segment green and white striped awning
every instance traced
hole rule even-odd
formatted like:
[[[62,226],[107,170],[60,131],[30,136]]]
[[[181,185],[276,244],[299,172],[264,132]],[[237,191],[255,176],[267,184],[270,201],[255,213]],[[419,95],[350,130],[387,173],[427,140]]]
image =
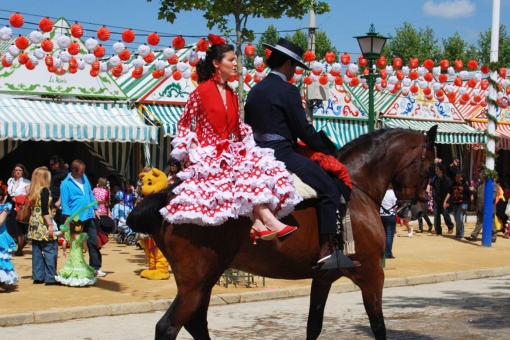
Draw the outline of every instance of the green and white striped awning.
[[[368,132],[368,122],[364,120],[348,120],[334,119],[314,118],[313,125],[317,131],[323,130],[328,136],[335,144],[339,148],[343,147],[347,143]]]
[[[459,123],[434,122],[428,121],[421,121],[406,119],[398,119],[382,118],[382,126],[386,128],[401,128],[419,131],[426,132],[434,125],[438,125],[438,133],[436,137],[436,143],[443,144],[483,144],[486,142],[486,138],[482,131],[473,128],[465,124]]]
[[[58,103],[51,102],[10,98],[2,98],[0,102],[0,140],[67,141],[110,142],[132,142],[155,143],[157,139],[157,127],[146,125],[136,110],[131,109],[117,105],[107,104],[96,104],[88,102]]]
[[[184,109],[184,105],[146,105],[142,106],[147,112],[152,121],[155,121],[161,124],[163,136],[167,137],[175,137],[177,134],[177,123]]]

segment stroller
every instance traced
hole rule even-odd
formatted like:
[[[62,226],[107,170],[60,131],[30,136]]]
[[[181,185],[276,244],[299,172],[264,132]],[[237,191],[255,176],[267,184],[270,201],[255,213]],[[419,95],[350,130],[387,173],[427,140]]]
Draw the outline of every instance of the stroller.
[[[117,226],[117,230],[118,234],[116,238],[117,244],[135,245],[137,241],[136,238],[136,232],[135,232],[126,224],[124,219],[120,219],[116,221],[118,222]]]

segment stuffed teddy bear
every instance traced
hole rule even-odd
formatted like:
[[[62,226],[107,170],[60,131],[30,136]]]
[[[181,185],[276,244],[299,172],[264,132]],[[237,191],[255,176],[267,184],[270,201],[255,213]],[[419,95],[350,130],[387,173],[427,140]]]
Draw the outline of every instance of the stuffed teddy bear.
[[[151,280],[160,280],[169,279],[170,275],[168,268],[169,264],[167,260],[150,236],[145,234],[140,234],[138,237],[138,241],[140,245],[144,250],[147,259],[149,264],[149,269],[143,270],[140,274],[140,276]],[[144,196],[159,192],[167,187],[167,177],[164,172],[156,168],[153,168],[147,172],[143,172],[139,174],[139,178],[142,182],[141,193]]]

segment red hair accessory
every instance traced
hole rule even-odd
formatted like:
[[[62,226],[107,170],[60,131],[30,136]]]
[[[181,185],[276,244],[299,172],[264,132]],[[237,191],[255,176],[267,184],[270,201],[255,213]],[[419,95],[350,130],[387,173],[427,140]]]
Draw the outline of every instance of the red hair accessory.
[[[214,45],[226,44],[226,40],[221,37],[217,35],[212,34],[208,34],[209,41]]]

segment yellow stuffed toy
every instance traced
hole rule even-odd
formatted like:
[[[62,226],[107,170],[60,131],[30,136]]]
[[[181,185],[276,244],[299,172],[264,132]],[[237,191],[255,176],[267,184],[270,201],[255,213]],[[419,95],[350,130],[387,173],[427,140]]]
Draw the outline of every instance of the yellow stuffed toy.
[[[169,279],[170,275],[168,268],[169,264],[167,260],[149,235],[142,234],[146,236],[138,237],[139,244],[143,248],[149,264],[149,269],[143,270],[140,274],[140,276],[151,280],[160,280]],[[143,172],[139,174],[139,178],[142,182],[141,193],[144,196],[159,192],[167,187],[167,177],[164,172],[156,168],[153,168],[147,172]]]

